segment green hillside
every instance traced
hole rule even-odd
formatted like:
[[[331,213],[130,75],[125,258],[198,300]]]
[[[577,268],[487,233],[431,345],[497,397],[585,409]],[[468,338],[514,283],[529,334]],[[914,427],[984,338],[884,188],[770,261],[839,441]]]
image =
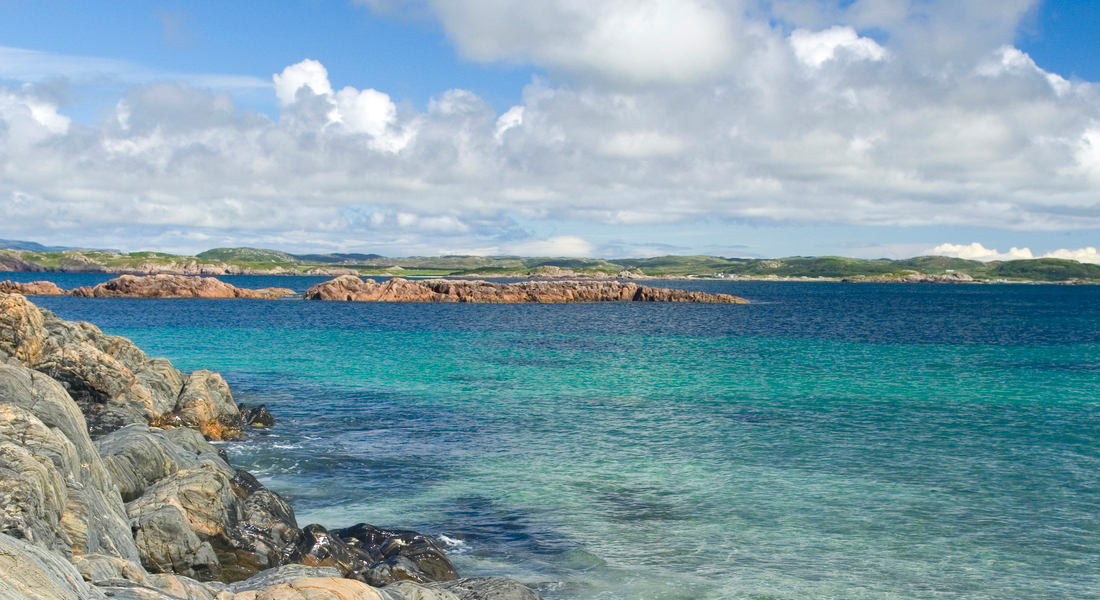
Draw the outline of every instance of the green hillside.
[[[1050,258],[986,263],[939,256],[924,256],[901,260],[852,258],[836,256],[775,258],[771,259],[730,258],[701,255],[611,259],[564,257],[476,256],[461,255],[397,257],[348,253],[294,255],[279,250],[256,248],[216,248],[191,256],[154,252],[117,253],[107,250],[78,250],[46,251],[29,241],[9,244],[31,249],[0,249],[0,269],[14,271],[109,272],[147,272],[306,273],[318,268],[320,273],[333,273],[335,269],[349,269],[362,275],[509,277],[556,276],[570,273],[612,276],[624,271],[656,277],[835,280],[902,276],[916,272],[930,275],[967,274],[979,281],[1100,282],[1100,265]]]

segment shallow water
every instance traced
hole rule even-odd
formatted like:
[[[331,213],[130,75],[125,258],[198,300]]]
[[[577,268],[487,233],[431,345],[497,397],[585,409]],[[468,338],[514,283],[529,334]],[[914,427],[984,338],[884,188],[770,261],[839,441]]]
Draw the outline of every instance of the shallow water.
[[[737,282],[663,282],[667,286],[737,293],[755,302],[749,306],[618,303],[550,306],[319,303],[302,301],[34,299],[66,318],[90,321],[188,369],[208,368],[223,372],[240,403],[267,403],[280,422],[273,431],[227,447],[232,459],[291,500],[301,521],[341,527],[362,521],[445,536],[461,575],[508,575],[532,584],[547,599],[900,598],[1100,598],[1100,290],[1090,286],[960,286]],[[237,286],[306,288],[317,278],[228,278]]]

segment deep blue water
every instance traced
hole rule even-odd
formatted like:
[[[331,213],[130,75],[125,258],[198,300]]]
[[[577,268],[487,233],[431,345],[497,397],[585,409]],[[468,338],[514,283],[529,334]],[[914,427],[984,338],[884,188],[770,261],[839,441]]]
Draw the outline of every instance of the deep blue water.
[[[488,305],[325,303],[301,301],[34,299],[41,306],[128,337],[186,370],[209,368],[224,373],[239,402],[268,404],[280,423],[273,431],[227,447],[234,461],[292,500],[301,521],[340,527],[362,521],[446,536],[461,575],[507,575],[526,581],[547,598],[1100,598],[1100,288],[1090,286],[926,285],[676,281],[658,285],[734,293],[751,299],[749,306],[668,304]],[[304,288],[325,278],[226,277],[235,286]],[[107,277],[50,275],[62,288],[94,283]]]

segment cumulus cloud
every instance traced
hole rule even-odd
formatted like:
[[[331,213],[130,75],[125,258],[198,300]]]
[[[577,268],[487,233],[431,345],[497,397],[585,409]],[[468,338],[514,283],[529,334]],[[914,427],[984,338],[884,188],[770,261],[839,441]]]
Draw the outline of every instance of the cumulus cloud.
[[[790,34],[790,41],[796,55],[801,62],[810,67],[819,67],[828,60],[839,59],[880,61],[886,58],[886,50],[872,39],[858,36],[852,27],[835,26],[826,30],[815,32],[803,29],[797,29]]]
[[[326,125],[338,124],[351,133],[367,133],[371,137],[373,147],[395,153],[404,148],[415,134],[415,125],[409,124],[403,131],[397,128],[397,110],[389,95],[373,89],[358,90],[348,86],[335,93],[329,81],[327,69],[318,61],[307,59],[283,69],[282,73],[273,75],[275,92],[281,104],[286,108],[298,104],[300,100],[306,105],[314,99],[310,96],[319,96],[325,107]],[[298,95],[304,90],[307,94],[306,98]]]
[[[67,133],[72,120],[58,113],[58,106],[50,101],[35,96],[30,85],[25,85],[21,90],[8,90],[0,89],[0,119],[6,126],[6,131],[0,132],[4,137],[4,141],[16,148],[25,147],[42,141],[48,138]]]
[[[658,83],[689,83],[712,78],[728,68],[739,49],[736,13],[712,0],[546,0],[538,3],[521,0],[428,0],[427,5],[442,23],[448,35],[462,54],[478,61],[530,62],[553,69],[607,78],[615,81],[639,84]],[[400,2],[360,1],[381,12],[392,12]]]
[[[582,256],[591,256],[596,249],[596,245],[591,243],[579,236],[558,236],[542,239],[531,240],[520,243],[509,244],[506,248],[510,253],[525,256],[573,257]]]
[[[976,242],[969,245],[942,244],[927,252],[927,254],[960,258],[985,262],[1030,259],[1037,258],[1028,248],[1021,249],[1013,247],[1007,253],[1002,253],[995,249],[988,249]],[[1100,255],[1093,246],[1074,250],[1066,249],[1059,249],[1045,253],[1038,258],[1056,258],[1076,261],[1085,263],[1100,264]]]
[[[1028,248],[1019,249],[1013,246],[1007,253],[1001,253],[995,249],[987,249],[981,244],[976,242],[969,245],[960,245],[947,243],[939,245],[927,253],[930,255],[945,256],[985,262],[996,261],[1031,259],[1035,257]]]
[[[1000,12],[977,0],[858,0],[844,5],[778,0],[766,16],[732,1],[680,0],[521,3],[511,0],[466,1],[467,15],[449,0],[423,2],[464,52],[481,60],[528,60],[566,73],[560,80],[537,79],[523,90],[523,100],[502,114],[468,89],[441,90],[423,111],[394,103],[385,90],[338,87],[320,62],[305,59],[272,76],[268,91],[281,105],[277,119],[238,108],[231,95],[177,82],[134,86],[91,124],[69,122],[56,95],[41,87],[0,87],[0,230],[149,231],[147,240],[179,230],[219,241],[293,240],[328,248],[351,239],[381,251],[389,244],[419,254],[466,248],[555,255],[598,252],[625,227],[717,222],[772,226],[830,224],[888,227],[944,226],[997,228],[1023,232],[1100,229],[1100,94],[1095,83],[1062,80],[1007,43],[1026,4],[1009,0]],[[947,46],[961,27],[986,23],[947,60],[908,42],[919,37]],[[963,245],[936,249],[966,257],[1019,255]],[[546,230],[587,235],[547,237]]]

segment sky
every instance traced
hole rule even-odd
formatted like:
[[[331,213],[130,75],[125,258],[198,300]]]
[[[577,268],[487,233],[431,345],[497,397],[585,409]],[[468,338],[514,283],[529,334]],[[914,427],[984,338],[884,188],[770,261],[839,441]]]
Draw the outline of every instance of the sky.
[[[843,256],[901,258],[934,253],[983,260],[1050,256],[1100,262],[1100,3],[1054,0],[291,0],[280,2],[189,2],[0,0],[0,237],[66,246],[195,253],[214,247],[253,246],[300,252],[365,252],[386,255],[491,254],[610,257],[704,254],[732,257]]]

